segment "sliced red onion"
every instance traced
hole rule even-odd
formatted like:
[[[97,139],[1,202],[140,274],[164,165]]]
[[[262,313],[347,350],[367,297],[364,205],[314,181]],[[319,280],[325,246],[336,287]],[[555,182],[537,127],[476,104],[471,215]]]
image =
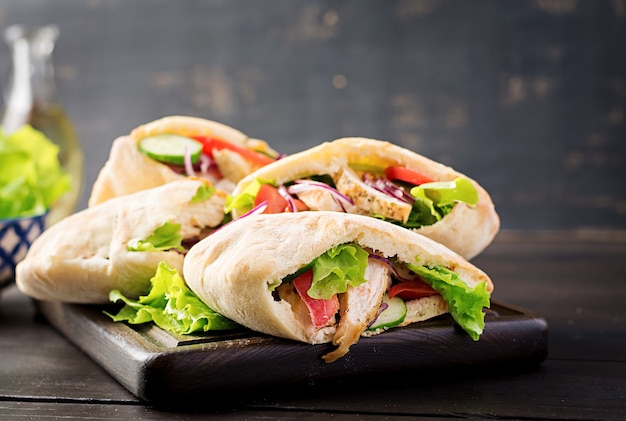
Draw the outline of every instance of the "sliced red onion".
[[[185,175],[185,173],[184,164],[183,166],[175,164],[164,164],[166,165],[174,172],[177,174],[181,175]]]
[[[193,165],[191,161],[191,155],[188,146],[185,146],[184,155],[184,161],[185,171],[188,177],[189,176],[195,176],[196,174],[193,168]]]
[[[278,190],[279,194],[287,201],[289,208],[291,212],[297,212],[297,210],[295,202],[293,198],[290,194],[287,189],[284,185],[279,185]]]
[[[370,173],[367,172],[363,174],[363,181],[364,183],[380,192],[384,193],[404,202],[412,204],[416,199],[408,193],[403,189],[396,185],[388,179],[374,176]]]
[[[203,176],[211,173],[211,169],[219,172],[219,169],[214,161],[208,156],[202,153],[199,160],[196,164],[191,164],[190,155],[188,161],[186,156],[191,154],[185,153],[183,156],[183,164],[175,164],[163,163],[166,165],[174,172],[179,175],[196,176],[198,175]]]
[[[249,211],[237,218],[235,219],[239,219],[258,213],[262,213],[268,207],[268,203],[267,201],[263,201]]]
[[[419,279],[417,275],[414,276],[410,278],[400,275],[397,269],[389,259],[382,256],[376,254],[370,253],[368,258],[372,258],[381,262],[382,262],[388,266],[392,273],[394,277],[400,281],[408,281],[412,280]]]
[[[312,180],[296,180],[292,185],[287,188],[287,191],[291,194],[296,194],[314,189],[324,189],[331,193],[332,197],[338,202],[345,211],[345,208],[342,203],[346,203],[350,205],[354,205],[353,200],[349,197],[341,193],[332,187],[324,183]]]
[[[200,170],[203,174],[207,173],[209,169],[213,163],[211,159],[208,155],[202,154],[201,153],[200,160]]]
[[[249,211],[237,218],[232,220],[225,224],[212,231],[210,234],[211,235],[215,233],[233,222],[246,217],[254,214],[261,213],[268,207],[268,203],[267,201],[263,201]]]
[[[347,213],[347,210],[342,201],[338,199],[334,196],[332,196],[333,201],[339,205],[343,213]]]
[[[380,306],[375,316],[371,322],[367,325],[366,329],[370,328],[376,321],[384,310],[386,310],[389,306],[387,303],[383,302]]]

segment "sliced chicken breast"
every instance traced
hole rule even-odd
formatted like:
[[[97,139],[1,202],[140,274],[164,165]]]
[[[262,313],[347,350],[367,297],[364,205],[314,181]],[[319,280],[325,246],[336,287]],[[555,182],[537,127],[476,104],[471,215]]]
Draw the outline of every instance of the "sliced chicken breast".
[[[331,193],[323,189],[319,188],[320,189],[312,189],[298,193],[298,199],[305,203],[310,210],[319,211],[324,211],[322,210],[341,212],[345,210],[333,197]]]
[[[399,200],[389,195],[383,193],[364,183],[355,171],[346,166],[335,181],[337,190],[341,193],[351,198],[356,206],[367,213],[382,215],[388,218],[406,222],[412,209],[411,204]]]
[[[327,362],[332,362],[342,357],[348,352],[350,347],[358,341],[361,335],[377,314],[384,294],[391,282],[391,275],[389,269],[385,264],[370,258],[365,274],[366,282],[357,287],[349,286],[346,292],[340,296],[340,319],[333,340],[333,344],[338,346],[338,348],[322,357]]]

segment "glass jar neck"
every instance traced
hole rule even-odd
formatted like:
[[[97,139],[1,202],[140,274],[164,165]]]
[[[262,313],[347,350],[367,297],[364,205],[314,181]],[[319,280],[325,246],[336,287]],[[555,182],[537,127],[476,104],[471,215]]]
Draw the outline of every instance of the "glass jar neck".
[[[6,132],[11,132],[22,126],[37,109],[42,110],[57,102],[54,69],[52,61],[52,54],[59,29],[53,25],[34,28],[30,28],[20,25],[12,25],[5,30],[5,40],[12,50],[12,71],[6,99],[5,113],[2,124]]]

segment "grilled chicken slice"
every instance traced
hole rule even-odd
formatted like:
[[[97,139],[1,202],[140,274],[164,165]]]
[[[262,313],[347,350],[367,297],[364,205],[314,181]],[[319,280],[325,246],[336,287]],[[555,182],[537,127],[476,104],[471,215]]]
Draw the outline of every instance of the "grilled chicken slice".
[[[298,193],[297,195],[300,200],[305,203],[310,210],[319,211],[330,211],[343,212],[344,208],[335,200],[330,192],[320,188],[316,188]]]
[[[213,157],[223,177],[234,183],[236,183],[244,177],[258,168],[258,166],[253,165],[240,155],[227,149],[221,150],[213,150]]]
[[[337,190],[341,193],[351,198],[354,202],[355,206],[365,211],[365,214],[371,213],[372,214],[382,215],[388,218],[406,222],[412,209],[411,204],[399,200],[391,196],[381,192],[368,185],[363,182],[355,171],[346,166],[335,181]]]
[[[356,343],[361,335],[377,314],[384,294],[391,282],[391,277],[389,269],[385,264],[370,258],[365,274],[366,281],[358,287],[349,286],[346,292],[340,296],[340,320],[333,338],[333,344],[339,347],[322,357],[328,364],[344,356],[352,345]]]

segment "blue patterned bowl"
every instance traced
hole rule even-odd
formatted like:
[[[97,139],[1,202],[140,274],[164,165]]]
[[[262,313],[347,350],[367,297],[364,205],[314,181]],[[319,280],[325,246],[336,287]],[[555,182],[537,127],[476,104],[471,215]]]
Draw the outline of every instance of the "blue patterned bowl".
[[[45,228],[45,219],[47,214],[37,216],[21,218],[0,220],[0,288],[13,283],[15,279],[15,267],[19,261],[23,259],[32,243],[41,233]]]

